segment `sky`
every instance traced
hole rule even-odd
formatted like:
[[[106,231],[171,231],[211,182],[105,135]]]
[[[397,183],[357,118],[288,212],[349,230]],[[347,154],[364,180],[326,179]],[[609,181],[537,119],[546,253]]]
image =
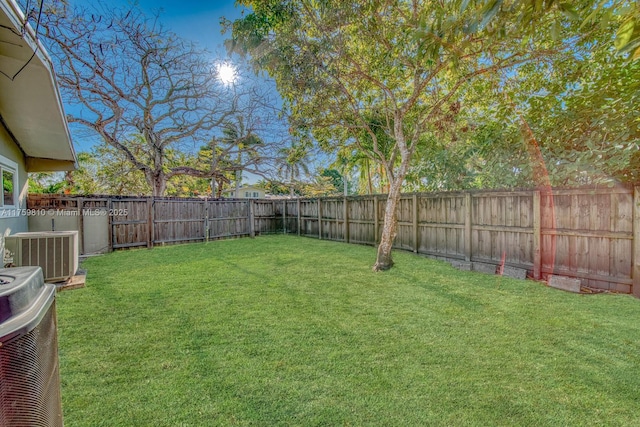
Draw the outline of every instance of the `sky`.
[[[221,32],[220,18],[224,17],[232,21],[242,17],[243,12],[248,10],[241,6],[235,7],[235,0],[138,0],[134,2],[147,14],[152,15],[158,12],[161,21],[167,29],[185,39],[193,41],[211,52],[214,60],[226,58],[226,52],[223,42],[230,34],[224,35]],[[252,185],[259,180],[258,176],[245,172],[242,180]],[[109,0],[103,4],[128,6],[131,2],[127,0]]]
[[[206,48],[211,54],[213,63],[224,60],[228,58],[223,42],[230,34],[223,35],[221,31],[220,18],[224,17],[232,21],[241,17],[245,7],[235,6],[235,0],[99,0],[98,5],[108,8],[117,8],[128,9],[133,4],[138,6],[146,16],[158,15],[165,29],[177,34],[181,38],[195,42],[199,47]],[[89,151],[99,141],[95,134],[87,131],[81,127],[72,127],[72,138],[76,152]],[[83,5],[88,0],[71,0],[72,4]],[[64,105],[68,113],[77,107],[70,105]]]
[[[166,30],[176,33],[181,38],[195,42],[198,46],[204,48],[211,53],[213,63],[228,58],[223,42],[230,34],[222,35],[220,21],[222,16],[232,21],[241,18],[248,10],[241,6],[235,7],[235,0],[98,0],[100,6],[108,8],[119,8],[128,9],[132,4],[137,5],[145,15],[150,16],[158,15],[160,21]],[[99,143],[96,137],[92,133],[80,130],[72,136],[77,152],[84,151],[89,151],[94,144]],[[246,172],[242,178],[250,183],[254,182],[259,178]],[[274,91],[276,91],[273,82],[263,82]],[[71,0],[72,4],[82,4],[87,0]],[[72,106],[66,106],[67,111]]]
[[[160,18],[167,28],[186,39],[193,40],[213,53],[223,55],[225,51],[223,45],[224,37],[221,33],[220,18],[223,16],[229,20],[233,20],[241,17],[243,7],[235,7],[235,0],[138,0],[137,3],[144,12],[150,15],[160,11]],[[112,4],[126,6],[132,2],[125,0],[102,1],[106,5]]]

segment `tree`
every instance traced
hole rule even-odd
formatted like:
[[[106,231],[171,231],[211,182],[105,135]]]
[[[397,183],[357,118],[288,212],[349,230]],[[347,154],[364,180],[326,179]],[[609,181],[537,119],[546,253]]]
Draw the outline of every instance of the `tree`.
[[[164,195],[168,180],[177,175],[188,175],[205,178],[216,177],[218,172],[209,168],[201,170],[185,164],[168,165],[168,156],[171,150],[192,149],[200,143],[210,140],[214,132],[235,109],[239,95],[217,83],[213,67],[206,55],[192,44],[167,31],[154,19],[147,18],[135,7],[124,10],[108,7],[90,9],[83,7],[72,8],[64,3],[60,3],[46,12],[41,22],[49,51],[55,59],[59,85],[67,103],[74,106],[69,117],[70,123],[88,128],[121,154],[125,160],[142,173],[154,196]]]
[[[28,190],[29,194],[33,193],[40,194],[56,194],[61,193],[65,185],[63,173],[43,172],[38,172],[36,173],[29,173],[28,186]]]
[[[260,156],[258,150],[265,145],[265,144],[246,123],[242,115],[234,115],[232,120],[227,120],[223,126],[223,135],[220,139],[220,143],[229,149],[236,152],[227,154],[235,154],[236,159],[234,163],[235,173],[234,179],[235,183],[235,195],[239,194],[239,190],[242,184],[242,172],[246,169],[265,158]]]
[[[397,230],[396,210],[404,181],[418,146],[429,142],[449,117],[459,112],[458,91],[476,79],[535,60],[541,61],[552,53],[574,47],[565,37],[546,37],[559,21],[566,28],[578,27],[563,12],[561,3],[554,11],[541,14],[534,29],[519,23],[526,10],[518,1],[380,1],[370,2],[348,1],[306,1],[249,0],[240,2],[255,11],[234,23],[232,48],[250,53],[256,66],[267,71],[276,80],[279,91],[284,96],[300,126],[309,128],[320,142],[329,145],[350,143],[383,168],[390,184],[380,242],[374,270],[386,270],[393,265],[391,250]],[[370,147],[362,143],[361,133],[366,133],[371,141]],[[385,134],[385,142],[378,137]]]
[[[264,189],[267,194],[274,195],[285,195],[289,194],[290,190],[285,184],[274,180],[261,179],[256,185],[259,189],[260,188]]]
[[[149,194],[150,189],[143,173],[132,165],[121,152],[108,145],[94,146],[91,151],[78,153],[78,162],[79,168],[73,172],[74,180],[74,186],[70,191],[75,194],[134,195],[140,195]]]
[[[277,172],[280,177],[283,178],[289,188],[289,192],[291,197],[295,196],[297,187],[299,186],[302,175],[310,175],[309,162],[309,155],[307,146],[303,143],[293,143],[288,147],[284,147],[279,150],[279,156],[277,160]]]
[[[344,190],[345,182],[346,180],[347,189],[349,193],[353,192],[350,183],[345,178],[339,171],[335,169],[330,168],[328,169],[322,169],[319,174],[319,178],[323,180],[326,179],[330,185],[332,189],[331,194],[335,195],[339,195],[344,194]]]

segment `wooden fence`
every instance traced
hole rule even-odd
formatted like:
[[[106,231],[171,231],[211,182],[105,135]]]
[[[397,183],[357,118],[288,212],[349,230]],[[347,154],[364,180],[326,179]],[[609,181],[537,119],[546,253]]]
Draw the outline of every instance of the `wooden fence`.
[[[595,189],[499,191],[475,191],[409,194],[403,195],[398,206],[398,234],[394,244],[396,248],[438,258],[492,266],[503,265],[527,270],[531,277],[540,278],[553,274],[579,278],[584,286],[640,295],[640,187]],[[360,244],[375,245],[380,239],[386,199],[385,195],[311,199],[283,199],[223,200],[153,198],[69,198],[37,195],[29,197],[29,207],[33,209],[76,209],[80,211],[85,207],[100,205],[109,212],[109,247],[113,249],[253,235],[264,233],[291,233],[309,237]]]

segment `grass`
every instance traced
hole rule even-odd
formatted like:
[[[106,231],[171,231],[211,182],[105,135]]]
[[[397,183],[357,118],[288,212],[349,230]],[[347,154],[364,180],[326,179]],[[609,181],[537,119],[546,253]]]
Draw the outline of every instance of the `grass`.
[[[113,253],[86,261],[87,287],[57,295],[64,418],[66,426],[190,426],[367,425],[396,426],[425,425],[488,426],[640,425],[640,301],[625,295],[573,295],[534,283],[454,270],[447,264],[404,253],[395,253],[396,267],[385,274],[371,272],[375,249],[282,235]]]

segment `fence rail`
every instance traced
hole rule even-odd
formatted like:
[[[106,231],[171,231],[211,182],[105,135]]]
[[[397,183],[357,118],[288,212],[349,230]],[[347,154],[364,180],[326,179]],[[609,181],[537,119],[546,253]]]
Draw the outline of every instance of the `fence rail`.
[[[404,194],[397,209],[398,233],[394,243],[395,248],[438,258],[493,265],[503,265],[526,269],[534,279],[556,274],[579,278],[585,286],[640,295],[640,187],[632,188],[527,190],[519,191],[475,191]],[[60,211],[94,209],[108,209],[104,247],[114,249],[245,236],[269,233],[290,233],[314,238],[361,244],[375,245],[380,240],[386,197],[382,195],[309,199],[272,199],[226,200],[114,197],[72,197],[52,195],[30,195],[28,204],[30,209],[54,209]],[[76,226],[85,236],[97,233],[95,221],[84,220],[79,214]]]

